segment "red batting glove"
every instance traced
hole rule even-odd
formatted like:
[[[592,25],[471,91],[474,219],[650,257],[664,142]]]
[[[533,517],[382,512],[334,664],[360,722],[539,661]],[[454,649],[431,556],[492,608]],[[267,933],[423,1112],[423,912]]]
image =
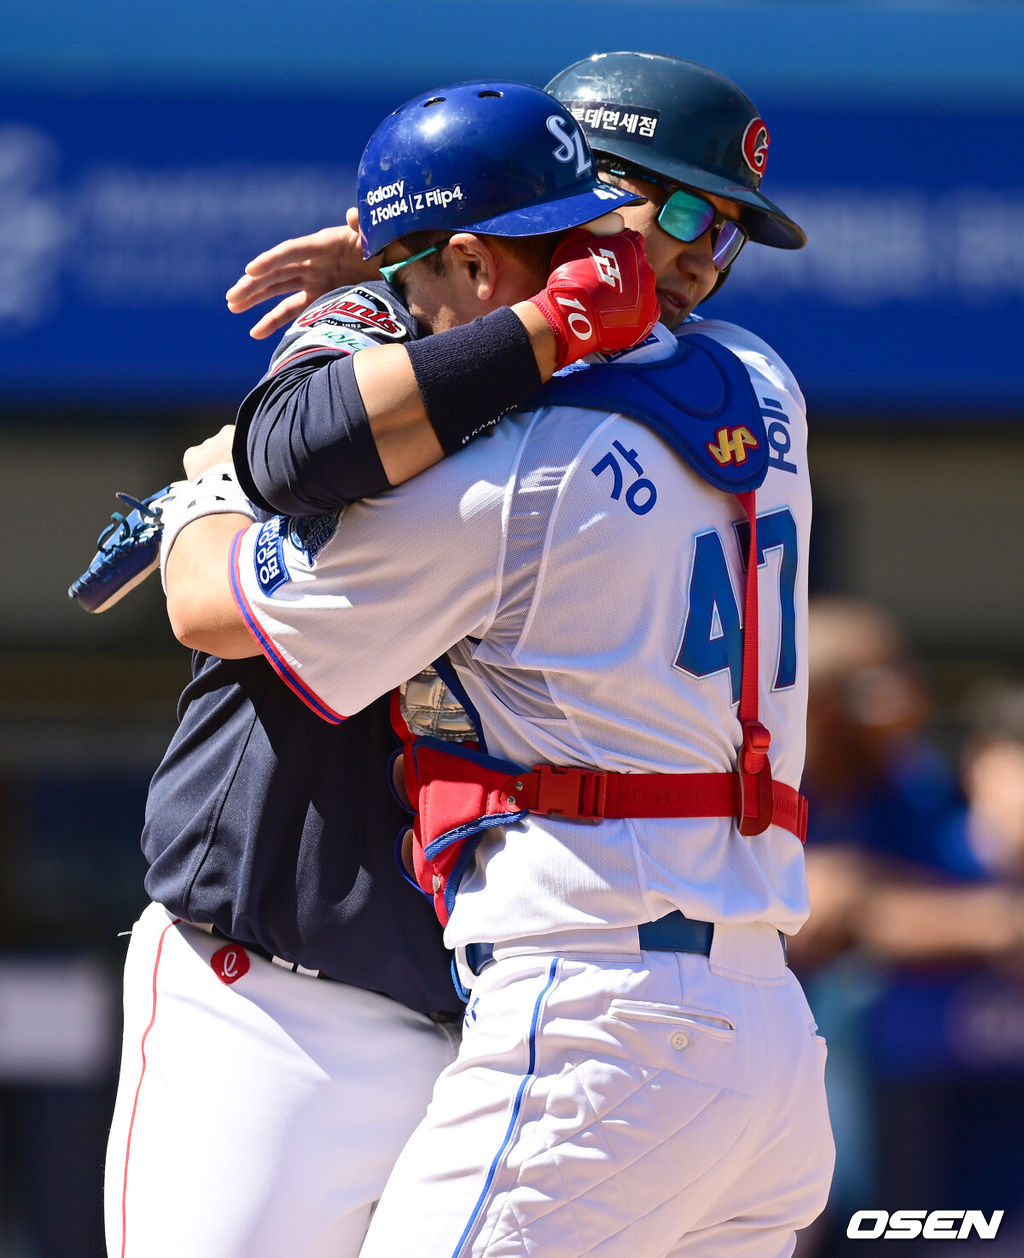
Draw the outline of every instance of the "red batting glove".
[[[580,228],[568,234],[555,251],[546,287],[531,299],[551,326],[556,342],[557,364],[560,368],[595,351],[612,352],[630,347],[646,339],[659,317],[659,305],[655,291],[655,275],[645,256],[641,235],[630,229],[608,236],[596,236]]]

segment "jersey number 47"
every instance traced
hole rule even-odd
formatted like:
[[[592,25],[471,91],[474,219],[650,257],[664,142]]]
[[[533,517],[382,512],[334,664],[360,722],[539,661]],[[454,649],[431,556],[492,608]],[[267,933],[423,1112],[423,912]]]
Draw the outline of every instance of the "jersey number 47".
[[[726,671],[730,672],[733,703],[740,701],[743,644],[740,601],[732,582],[722,537],[715,530],[696,537],[687,600],[687,613],[675,667],[698,678]],[[778,575],[776,593],[779,603],[780,641],[772,690],[791,688],[796,678],[795,594],[797,571],[797,532],[794,517],[786,507],[766,514],[757,516],[758,569],[767,567],[769,553],[775,556]],[[735,525],[735,542],[745,563],[749,545],[749,525],[743,520]],[[762,579],[759,595],[763,606],[768,594]]]

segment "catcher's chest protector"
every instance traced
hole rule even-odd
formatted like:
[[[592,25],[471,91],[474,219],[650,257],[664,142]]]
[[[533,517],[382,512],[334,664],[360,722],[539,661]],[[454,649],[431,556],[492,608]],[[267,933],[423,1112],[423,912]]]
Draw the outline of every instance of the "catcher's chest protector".
[[[734,354],[706,336],[689,335],[668,359],[648,364],[609,363],[572,369],[549,382],[537,403],[622,413],[650,427],[706,482],[723,492],[737,494],[750,526],[744,613],[742,686],[739,713],[743,736],[734,773],[680,774],[623,774],[540,765],[529,769],[485,755],[476,746],[426,738],[411,739],[406,748],[406,786],[416,805],[412,858],[416,883],[432,900],[441,923],[447,924],[460,881],[486,828],[519,821],[532,812],[593,821],[608,817],[733,816],[741,833],[752,837],[777,823],[804,840],[807,802],[792,788],[772,780],[768,752],[771,734],[758,720],[758,661],[756,491],[768,471],[770,452],[760,406],[745,368]]]

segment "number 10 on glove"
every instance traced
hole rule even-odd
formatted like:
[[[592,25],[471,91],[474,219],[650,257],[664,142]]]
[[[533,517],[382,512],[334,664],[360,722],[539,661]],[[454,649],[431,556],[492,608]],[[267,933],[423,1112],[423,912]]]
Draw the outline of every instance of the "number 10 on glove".
[[[567,235],[553,255],[551,272],[544,290],[530,299],[544,315],[555,337],[558,368],[597,351],[609,353],[628,348],[646,339],[659,317],[655,275],[647,260],[640,235],[630,229],[613,235],[596,237],[581,228]]]

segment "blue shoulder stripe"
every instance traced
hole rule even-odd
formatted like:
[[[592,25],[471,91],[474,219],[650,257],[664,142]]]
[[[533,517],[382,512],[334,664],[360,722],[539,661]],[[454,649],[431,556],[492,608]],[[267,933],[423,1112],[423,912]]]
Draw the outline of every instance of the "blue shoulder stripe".
[[[767,473],[769,448],[760,405],[744,365],[735,354],[707,336],[693,334],[679,340],[675,352],[666,359],[648,363],[611,362],[587,366],[552,379],[531,402],[533,406],[556,405],[619,412],[649,426],[705,481],[723,492],[739,493],[758,488]]]

